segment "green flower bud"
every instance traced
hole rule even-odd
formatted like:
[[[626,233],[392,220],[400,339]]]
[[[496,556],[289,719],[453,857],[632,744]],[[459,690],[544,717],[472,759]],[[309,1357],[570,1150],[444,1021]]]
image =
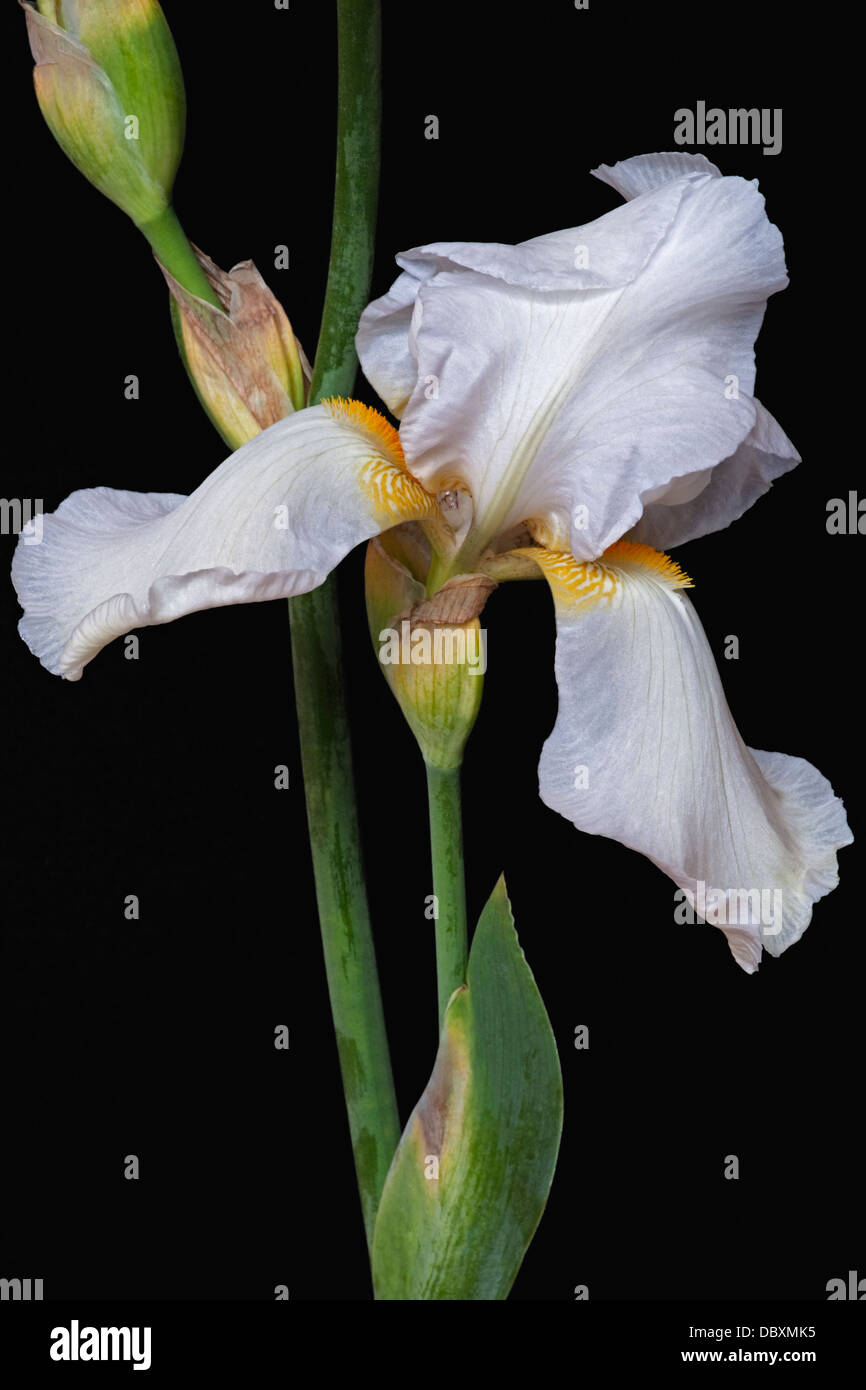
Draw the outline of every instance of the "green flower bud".
[[[40,0],[39,10],[24,4],[31,50],[35,61],[34,82],[40,109],[57,142],[81,173],[140,227],[160,216],[168,205],[184,141],[185,99],[179,59],[167,24],[157,0]]]

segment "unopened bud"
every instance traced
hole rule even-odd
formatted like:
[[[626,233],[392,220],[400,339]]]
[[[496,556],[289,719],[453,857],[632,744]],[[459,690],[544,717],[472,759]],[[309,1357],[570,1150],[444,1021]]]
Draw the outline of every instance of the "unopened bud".
[[[168,25],[157,0],[40,0],[39,11],[24,3],[29,40],[35,62],[34,83],[41,111],[56,140],[81,173],[140,226],[158,217],[167,208],[183,145],[185,118],[185,98],[180,64]]]
[[[196,247],[192,249],[222,308],[217,308],[187,291],[162,267],[174,299],[175,321],[186,366],[206,411],[230,447],[236,450],[262,430],[305,405],[311,372],[309,364],[284,310],[251,261],[243,261],[226,274]]]

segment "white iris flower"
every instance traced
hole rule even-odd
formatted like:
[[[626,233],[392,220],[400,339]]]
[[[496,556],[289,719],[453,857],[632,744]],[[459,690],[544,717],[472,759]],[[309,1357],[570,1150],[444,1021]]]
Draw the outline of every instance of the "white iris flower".
[[[541,798],[582,830],[617,839],[652,859],[725,935],[737,962],[751,973],[765,948],[775,956],[803,934],[815,901],[837,885],[836,851],[852,840],[841,803],[822,774],[801,758],[747,749],[732,721],[705,634],[683,589],[691,582],[662,551],[730,524],[799,459],[780,427],[754,398],[754,345],[768,296],[787,284],[781,239],[753,182],[720,174],[704,157],[678,154],[641,156],[595,171],[628,201],[595,222],[516,245],[440,243],[406,252],[393,289],[364,312],[357,340],[364,372],[401,423],[399,435],[378,413],[356,402],[331,401],[298,411],[268,428],[227,459],[190,497],[98,489],[76,492],[45,520],[42,545],[18,545],[13,574],[24,610],[21,635],[47,668],[73,681],[106,643],[130,630],[220,605],[290,597],[316,588],[354,546],[398,525],[420,525],[434,550],[426,587],[431,595],[452,577],[483,573],[497,579],[544,573],[556,606],[559,713],[539,763]]]

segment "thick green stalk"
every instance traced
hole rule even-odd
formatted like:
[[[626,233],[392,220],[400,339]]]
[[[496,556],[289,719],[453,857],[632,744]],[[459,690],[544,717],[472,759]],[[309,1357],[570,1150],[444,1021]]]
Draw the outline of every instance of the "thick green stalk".
[[[351,763],[351,742],[345,704],[336,595],[329,583],[310,594],[290,600],[292,645],[296,702],[311,849],[327,979],[363,1215],[369,1244],[384,1181],[400,1137],[400,1132],[364,878]]]
[[[467,928],[460,787],[460,768],[442,769],[426,764],[434,893],[437,901],[435,929],[439,1020],[441,1028],[447,1004],[453,992],[465,983],[467,963]]]
[[[358,366],[354,344],[359,318],[368,300],[373,261],[380,157],[381,93],[380,89],[381,43],[379,0],[337,0],[339,69],[337,145],[332,236],[327,287],[309,401],[352,393]]]
[[[147,239],[159,261],[186,290],[216,307],[221,306],[199,263],[172,207],[168,206],[159,216],[148,223],[140,224],[140,229]]]
[[[363,872],[340,651],[340,629],[334,576],[317,590],[290,600],[295,690],[310,838],[326,971],[365,1227],[370,1242],[381,1192],[400,1134]],[[372,268],[379,167],[380,85],[380,21],[378,0],[338,0],[339,81],[336,182],[328,283],[309,403],[334,395],[351,396],[357,369],[354,338],[360,313],[367,302]]]

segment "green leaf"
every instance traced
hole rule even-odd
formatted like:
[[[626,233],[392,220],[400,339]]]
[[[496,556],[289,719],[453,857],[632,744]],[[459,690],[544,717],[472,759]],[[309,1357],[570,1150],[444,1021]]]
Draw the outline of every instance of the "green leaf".
[[[518,942],[504,882],[501,877],[481,916],[471,948],[466,985],[454,992],[448,1005],[433,1074],[406,1127],[386,1180],[374,1231],[372,1262],[376,1297],[380,1300],[505,1300],[544,1209],[553,1176],[562,1127],[562,1083],[554,1038],[541,996]]]

